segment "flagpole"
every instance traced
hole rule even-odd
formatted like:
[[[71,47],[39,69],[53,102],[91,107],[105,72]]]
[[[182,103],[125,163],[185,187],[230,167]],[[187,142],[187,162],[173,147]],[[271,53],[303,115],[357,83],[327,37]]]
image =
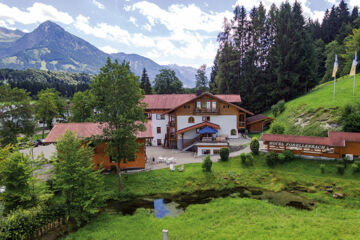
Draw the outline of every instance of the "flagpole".
[[[336,81],[336,73],[335,71],[334,78],[334,86],[333,97],[335,97]]]

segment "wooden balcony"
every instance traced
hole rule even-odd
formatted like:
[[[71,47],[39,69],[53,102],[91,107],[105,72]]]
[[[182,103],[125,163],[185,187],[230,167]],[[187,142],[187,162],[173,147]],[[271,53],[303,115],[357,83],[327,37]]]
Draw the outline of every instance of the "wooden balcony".
[[[168,124],[169,127],[175,127],[176,124],[175,121],[169,121]]]
[[[246,126],[246,122],[239,122],[239,127],[241,128],[245,128]]]
[[[201,115],[205,114],[209,115],[214,114],[219,114],[219,110],[218,108],[214,109],[202,108],[196,108],[194,111],[194,115]]]

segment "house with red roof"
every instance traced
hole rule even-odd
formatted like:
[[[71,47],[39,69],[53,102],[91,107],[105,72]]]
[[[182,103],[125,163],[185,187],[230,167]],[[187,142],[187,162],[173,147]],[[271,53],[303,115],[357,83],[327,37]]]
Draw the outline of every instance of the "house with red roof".
[[[81,139],[85,142],[91,142],[93,138],[100,137],[103,133],[104,124],[88,122],[81,123],[60,123],[56,124],[45,139],[43,144],[49,144],[58,142],[62,137],[66,131],[70,131],[74,133],[77,137]],[[121,169],[141,169],[145,168],[146,160],[146,141],[151,141],[153,136],[152,131],[152,122],[151,120],[145,123],[146,130],[142,132],[137,132],[137,141],[141,146],[136,154],[134,161],[128,161],[125,163],[121,163]],[[116,168],[116,162],[111,159],[105,152],[106,142],[102,143],[92,144],[94,148],[94,153],[93,160],[94,164],[97,168],[101,165],[105,169],[111,169],[113,165]]]
[[[356,157],[360,157],[360,133],[350,132],[329,132],[327,137],[301,136],[297,136],[278,134],[263,134],[261,139],[266,146],[268,151],[277,152],[281,152],[284,150],[290,150],[296,155],[319,157],[330,158],[341,158],[347,155],[351,155]]]
[[[185,150],[194,147],[201,150],[201,153],[197,155],[218,153],[219,148],[227,146],[226,139],[241,137],[241,133],[248,129],[247,119],[255,114],[241,107],[241,96],[232,94],[228,95],[214,95],[210,93],[203,93],[198,95],[194,94],[179,94],[145,95],[144,101],[147,105],[146,112],[152,121],[153,131],[153,136],[152,145],[161,146]],[[270,119],[262,118],[258,122],[268,121]]]

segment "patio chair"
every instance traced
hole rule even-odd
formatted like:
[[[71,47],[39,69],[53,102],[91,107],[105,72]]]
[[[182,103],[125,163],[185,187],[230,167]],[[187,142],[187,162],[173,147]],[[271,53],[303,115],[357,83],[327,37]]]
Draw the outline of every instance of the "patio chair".
[[[175,168],[173,164],[170,164],[170,168],[169,166],[170,171],[175,171]]]

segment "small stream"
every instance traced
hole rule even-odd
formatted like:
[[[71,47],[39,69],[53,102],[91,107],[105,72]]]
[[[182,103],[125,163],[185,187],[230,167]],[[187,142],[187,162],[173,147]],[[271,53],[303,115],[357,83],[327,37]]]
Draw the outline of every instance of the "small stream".
[[[248,198],[266,201],[273,204],[281,206],[287,206],[305,210],[312,210],[315,206],[314,202],[307,199],[296,194],[285,191],[275,192],[258,188],[246,187],[237,187],[237,188],[218,190],[212,189],[180,194],[156,194],[126,201],[109,201],[107,209],[125,215],[133,215],[138,208],[152,209],[156,218],[162,218],[166,216],[170,216],[175,217],[184,212],[187,207],[192,204],[203,204],[208,203],[213,199],[221,197]]]

